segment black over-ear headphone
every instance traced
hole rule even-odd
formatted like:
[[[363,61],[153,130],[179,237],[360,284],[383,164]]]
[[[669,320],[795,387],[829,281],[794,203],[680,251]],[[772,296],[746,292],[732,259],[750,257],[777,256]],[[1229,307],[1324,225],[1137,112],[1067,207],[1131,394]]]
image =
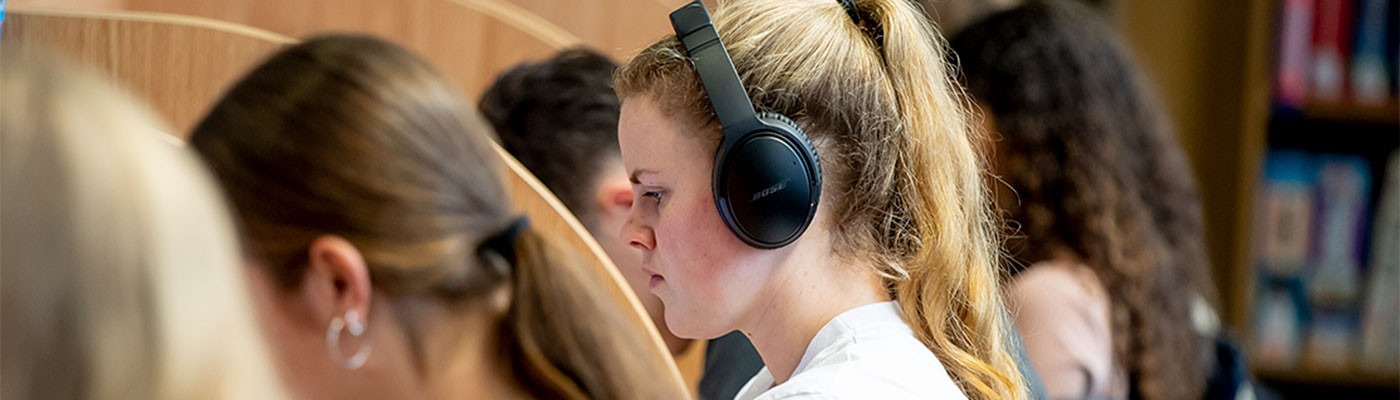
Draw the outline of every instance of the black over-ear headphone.
[[[807,136],[790,118],[774,113],[756,112],[704,5],[696,0],[669,14],[672,26],[696,69],[723,129],[723,138],[715,156],[712,184],[713,196],[720,215],[730,230],[744,242],[756,248],[771,249],[788,245],[798,238],[811,223],[819,202],[822,180],[818,156]]]

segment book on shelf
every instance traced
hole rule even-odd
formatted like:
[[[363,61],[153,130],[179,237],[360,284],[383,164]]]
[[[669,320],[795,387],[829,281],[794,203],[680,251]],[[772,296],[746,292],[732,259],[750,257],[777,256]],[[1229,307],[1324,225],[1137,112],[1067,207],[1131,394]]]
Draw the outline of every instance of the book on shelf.
[[[1342,102],[1346,85],[1346,57],[1350,54],[1351,22],[1353,15],[1353,0],[1318,0],[1316,4],[1312,35],[1313,42],[1310,66],[1312,88],[1310,92],[1313,101],[1332,103]]]
[[[1367,161],[1359,156],[1326,155],[1319,157],[1316,164],[1317,187],[1316,202],[1317,222],[1315,226],[1315,247],[1309,264],[1312,268],[1309,283],[1309,301],[1316,306],[1347,307],[1353,305],[1358,296],[1365,234],[1371,177]]]
[[[1369,275],[1363,301],[1361,341],[1359,359],[1359,365],[1363,370],[1394,374],[1400,371],[1400,152],[1394,152],[1389,158],[1375,209],[1369,266]]]
[[[1319,155],[1315,164],[1317,180],[1315,242],[1309,263],[1309,272],[1303,282],[1307,292],[1308,321],[1304,356],[1309,366],[1319,369],[1339,371],[1348,369],[1353,365],[1359,328],[1357,303],[1361,282],[1363,251],[1371,179],[1367,161],[1360,156]]]
[[[1294,367],[1300,359],[1308,318],[1305,295],[1301,278],[1311,251],[1317,181],[1312,156],[1304,152],[1275,150],[1267,153],[1259,195],[1260,213],[1256,217],[1256,252],[1255,256],[1258,279],[1254,318],[1250,348],[1256,364],[1272,368],[1285,369]]]
[[[1389,60],[1390,91],[1393,95],[1400,92],[1400,10],[1397,9],[1400,5],[1396,5],[1394,0],[1386,0],[1390,3],[1387,15],[1386,32],[1387,44],[1385,48],[1388,55],[1385,59]]]
[[[1307,100],[1309,86],[1309,63],[1311,56],[1313,14],[1316,0],[1283,0],[1280,14],[1277,69],[1276,76],[1276,94],[1278,102],[1286,106],[1299,107]]]
[[[1308,104],[1377,107],[1395,104],[1397,96],[1396,81],[1400,80],[1396,67],[1400,62],[1396,49],[1397,0],[1280,0],[1276,46],[1274,101],[1277,106],[1287,109],[1301,109]]]
[[[1317,154],[1301,150],[1271,150],[1266,156],[1260,189],[1256,227],[1255,264],[1257,280],[1251,346],[1256,364],[1269,369],[1292,369],[1304,364],[1310,369],[1347,371],[1361,365],[1384,364],[1393,362],[1367,353],[1386,349],[1396,343],[1397,287],[1400,283],[1376,283],[1400,274],[1400,266],[1394,266],[1400,254],[1383,254],[1396,251],[1400,243],[1386,244],[1380,240],[1396,241],[1396,223],[1378,220],[1373,223],[1371,217],[1397,219],[1395,184],[1386,184],[1382,202],[1372,208],[1372,167],[1366,157],[1340,154]],[[1386,179],[1395,180],[1396,167],[1391,166]],[[1374,255],[1367,256],[1368,244]]]
[[[1304,336],[1303,327],[1307,326],[1308,316],[1304,301],[1300,283],[1294,278],[1272,279],[1265,277],[1261,279],[1259,295],[1256,301],[1251,348],[1254,363],[1259,366],[1274,369],[1290,369],[1296,367],[1299,361]]]
[[[1351,72],[1352,77],[1351,81],[1353,97],[1358,104],[1370,106],[1380,106],[1385,104],[1389,95],[1390,77],[1386,47],[1387,43],[1386,35],[1388,18],[1393,6],[1393,0],[1361,0],[1358,8],[1355,41]]]
[[[1263,214],[1259,231],[1261,242],[1258,258],[1262,260],[1262,268],[1272,275],[1293,275],[1299,272],[1308,260],[1312,239],[1316,178],[1310,156],[1302,152],[1286,151],[1276,151],[1268,154],[1264,170],[1265,180],[1262,186],[1260,203]]]

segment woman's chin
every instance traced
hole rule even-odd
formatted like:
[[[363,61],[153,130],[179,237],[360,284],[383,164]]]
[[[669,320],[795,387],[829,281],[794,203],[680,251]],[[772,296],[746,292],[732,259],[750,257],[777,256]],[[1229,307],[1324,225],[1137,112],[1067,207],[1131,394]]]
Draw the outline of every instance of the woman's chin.
[[[710,321],[714,319],[709,315],[698,315],[683,313],[672,313],[673,307],[668,303],[666,307],[666,320],[667,326],[673,335],[680,338],[702,340],[712,339],[723,335],[733,330],[733,328],[709,324],[697,323],[703,321]]]

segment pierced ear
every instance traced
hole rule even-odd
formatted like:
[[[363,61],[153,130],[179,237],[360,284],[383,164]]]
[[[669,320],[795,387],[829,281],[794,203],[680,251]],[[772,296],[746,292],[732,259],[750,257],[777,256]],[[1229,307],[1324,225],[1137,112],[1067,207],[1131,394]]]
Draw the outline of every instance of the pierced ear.
[[[499,317],[505,315],[509,310],[514,298],[514,289],[510,282],[506,281],[501,284],[492,290],[487,298],[489,309],[492,315]]]
[[[368,316],[372,287],[366,263],[362,255],[354,245],[344,238],[333,235],[324,235],[313,240],[308,249],[308,270],[301,290],[317,321],[327,321],[336,316],[343,316],[349,311],[357,312],[362,320],[368,320]]]

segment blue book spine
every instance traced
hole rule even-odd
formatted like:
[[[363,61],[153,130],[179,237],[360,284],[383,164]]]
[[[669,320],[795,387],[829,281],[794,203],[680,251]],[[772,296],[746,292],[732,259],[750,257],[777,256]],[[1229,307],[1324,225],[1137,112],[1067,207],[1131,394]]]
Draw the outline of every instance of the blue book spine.
[[[1393,0],[1363,0],[1357,11],[1357,27],[1355,41],[1355,50],[1352,66],[1352,93],[1357,103],[1368,105],[1383,105],[1389,95],[1390,77],[1386,47],[1386,26]]]

